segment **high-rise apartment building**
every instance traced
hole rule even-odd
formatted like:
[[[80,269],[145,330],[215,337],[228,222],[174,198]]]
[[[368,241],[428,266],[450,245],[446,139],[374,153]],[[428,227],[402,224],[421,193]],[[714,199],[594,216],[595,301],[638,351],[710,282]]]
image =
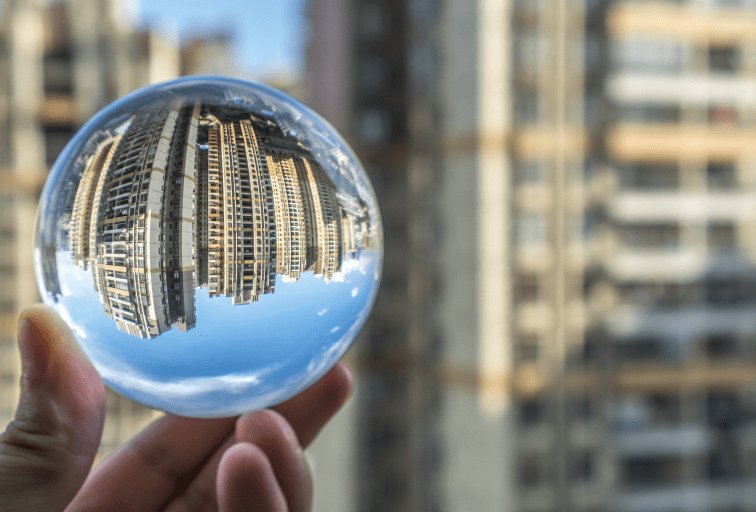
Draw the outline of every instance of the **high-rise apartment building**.
[[[313,30],[307,54],[311,105],[346,133],[372,177],[384,215],[386,248],[384,281],[368,331],[357,347],[358,403],[349,421],[359,434],[354,441],[357,472],[344,493],[351,501],[343,510],[442,510],[583,511],[754,510],[753,426],[755,341],[753,224],[754,166],[753,136],[756,12],[751,2],[616,2],[457,0],[311,0],[308,11]],[[327,509],[338,510],[339,497],[323,497]]]
[[[753,150],[755,100],[750,95],[756,76],[755,45],[756,12],[752,3],[627,3],[611,5],[605,15],[607,54],[606,99],[612,114],[603,133],[610,191],[605,203],[611,234],[611,249],[603,266],[615,308],[605,316],[606,333],[614,348],[614,366],[630,385],[615,386],[613,401],[615,458],[614,502],[623,510],[753,510],[756,506],[753,494],[754,446],[746,433],[753,428],[754,384],[751,378],[755,348],[753,206],[756,160]],[[701,495],[700,503],[690,503],[690,495]]]

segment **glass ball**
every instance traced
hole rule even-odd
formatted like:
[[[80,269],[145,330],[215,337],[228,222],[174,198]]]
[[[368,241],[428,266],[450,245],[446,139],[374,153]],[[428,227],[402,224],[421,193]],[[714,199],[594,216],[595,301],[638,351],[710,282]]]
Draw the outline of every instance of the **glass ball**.
[[[357,158],[329,124],[297,100],[263,85],[223,77],[186,77],[135,91],[100,111],[77,133],[54,164],[40,199],[35,234],[35,271],[43,301],[61,315],[108,386],[132,400],[170,413],[198,417],[233,416],[282,402],[315,382],[344,355],[367,317],[378,289],[382,260],[382,234],[379,210],[369,181]]]

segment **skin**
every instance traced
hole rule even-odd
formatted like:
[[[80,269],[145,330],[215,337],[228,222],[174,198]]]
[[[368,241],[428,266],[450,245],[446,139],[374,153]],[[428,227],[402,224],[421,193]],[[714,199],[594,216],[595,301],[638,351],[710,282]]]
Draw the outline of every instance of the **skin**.
[[[21,395],[15,417],[0,438],[0,512],[37,510],[54,511],[156,511],[179,512],[212,511],[307,512],[312,504],[312,481],[303,450],[349,397],[353,380],[347,368],[339,363],[319,381],[299,395],[271,409],[252,412],[238,418],[196,419],[167,415],[154,422],[90,472],[101,439],[106,399],[105,388],[98,374],[79,349],[70,330],[52,309],[39,305],[22,312],[19,324],[19,347],[22,362]]]

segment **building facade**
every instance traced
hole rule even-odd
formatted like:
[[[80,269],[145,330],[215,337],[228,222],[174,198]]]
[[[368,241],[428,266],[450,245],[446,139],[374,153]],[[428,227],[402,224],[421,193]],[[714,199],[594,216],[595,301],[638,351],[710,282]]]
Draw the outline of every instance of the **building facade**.
[[[342,495],[322,498],[328,510],[709,511],[754,510],[752,453],[754,348],[752,124],[754,6],[749,2],[703,2],[446,1],[312,0],[308,9],[313,31],[308,50],[312,105],[346,133],[372,177],[385,218],[386,242],[384,281],[367,335],[356,345],[357,405],[341,428],[356,428],[355,452],[359,471]],[[373,400],[392,405],[377,411]],[[393,357],[380,354],[379,342]]]

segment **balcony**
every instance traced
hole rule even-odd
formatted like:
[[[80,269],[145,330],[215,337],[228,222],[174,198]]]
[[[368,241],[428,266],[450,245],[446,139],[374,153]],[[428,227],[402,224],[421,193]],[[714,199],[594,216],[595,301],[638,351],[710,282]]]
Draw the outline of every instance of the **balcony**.
[[[613,75],[608,81],[606,88],[608,97],[619,103],[672,104],[699,105],[703,108],[715,103],[731,103],[743,107],[756,107],[756,82],[752,76],[690,74],[678,75],[669,74],[665,75],[626,72]]]
[[[608,275],[619,281],[653,281],[690,280],[700,277],[706,271],[707,257],[703,252],[690,248],[676,248],[674,249],[634,251],[627,250],[620,252],[607,261],[606,268]]]
[[[618,338],[652,338],[672,340],[690,340],[701,339],[710,334],[727,333],[744,337],[753,336],[756,331],[756,318],[752,305],[745,304],[728,308],[712,308],[704,306],[691,307],[669,311],[633,306],[626,306],[619,308],[607,318],[606,324],[611,335]]]
[[[614,445],[618,453],[623,456],[642,457],[664,457],[705,455],[711,449],[712,441],[709,434],[704,427],[696,425],[691,425],[674,428],[657,428],[635,432],[623,433],[615,436]]]
[[[709,221],[722,221],[752,219],[756,216],[756,192],[718,191],[706,193],[623,192],[618,194],[608,203],[608,210],[611,217],[622,222],[662,221],[684,223],[705,223]]]
[[[756,507],[756,481],[751,480],[740,482],[732,482],[712,484],[703,482],[696,484],[681,486],[668,486],[651,490],[626,491],[618,493],[613,504],[609,509],[621,512],[665,512],[670,510],[681,511],[702,511],[735,509],[750,510]]]

